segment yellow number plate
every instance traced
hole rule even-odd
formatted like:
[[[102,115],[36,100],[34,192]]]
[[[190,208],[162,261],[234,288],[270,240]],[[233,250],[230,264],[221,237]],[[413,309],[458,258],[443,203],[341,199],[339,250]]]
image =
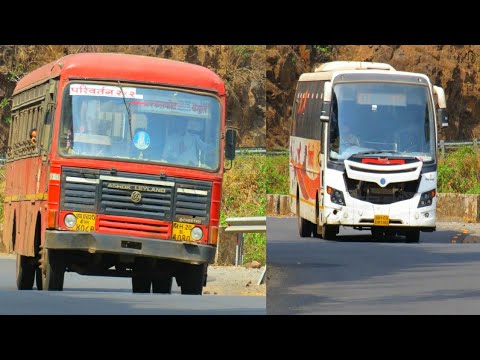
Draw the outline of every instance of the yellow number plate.
[[[389,226],[389,216],[387,215],[375,215],[374,218],[374,225],[381,226]]]
[[[77,219],[76,224],[72,229],[72,230],[77,231],[87,232],[91,232],[95,230],[95,226],[96,214],[80,212],[74,212],[73,214],[75,215]]]
[[[172,239],[182,241],[193,241],[191,237],[191,230],[196,226],[193,224],[183,223],[177,222],[173,222],[172,235]]]

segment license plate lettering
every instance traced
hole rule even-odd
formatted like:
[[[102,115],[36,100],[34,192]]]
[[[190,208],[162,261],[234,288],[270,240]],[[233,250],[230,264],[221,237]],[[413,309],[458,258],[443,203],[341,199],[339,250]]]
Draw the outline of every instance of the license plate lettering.
[[[389,226],[389,215],[375,215],[374,218],[374,225],[379,226]]]
[[[75,226],[71,229],[74,231],[89,232],[93,232],[95,229],[96,214],[90,213],[75,212],[72,214],[74,214],[77,220]]]
[[[191,234],[191,230],[193,229],[195,225],[193,224],[181,223],[177,222],[173,222],[172,231],[172,238],[173,240],[184,241],[193,241],[190,235]]]

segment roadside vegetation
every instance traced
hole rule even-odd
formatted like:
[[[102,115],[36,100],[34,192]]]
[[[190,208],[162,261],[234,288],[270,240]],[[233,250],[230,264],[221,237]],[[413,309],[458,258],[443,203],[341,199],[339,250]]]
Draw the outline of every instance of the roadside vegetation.
[[[252,155],[250,156],[238,156],[233,163],[232,169],[225,172],[223,187],[223,194],[220,219],[222,225],[227,225],[225,220],[229,217],[266,216],[266,185],[269,177],[267,172],[266,159],[265,155]],[[244,235],[244,264],[254,260],[259,262],[264,266],[266,261],[266,233],[260,234],[255,233]]]
[[[445,159],[439,159],[438,174],[438,191],[442,193],[480,194],[480,154],[475,152],[472,146],[466,146],[451,152],[447,152]]]
[[[289,155],[287,154],[281,155],[267,156],[266,161],[266,175],[267,173],[266,192],[268,194],[275,194],[288,195],[289,189]]]

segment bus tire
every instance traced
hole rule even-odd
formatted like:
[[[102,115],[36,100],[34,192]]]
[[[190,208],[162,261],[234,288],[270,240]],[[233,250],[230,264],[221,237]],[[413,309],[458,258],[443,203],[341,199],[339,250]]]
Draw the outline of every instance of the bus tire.
[[[171,294],[173,277],[169,275],[164,275],[160,276],[155,276],[152,280],[152,293],[154,293]]]
[[[35,278],[35,268],[30,258],[29,257],[17,254],[16,263],[16,281],[18,290],[32,290]]]
[[[300,237],[311,237],[313,229],[313,224],[309,221],[305,219],[300,216],[300,206],[298,196],[297,198],[297,220],[299,233]]]
[[[202,295],[203,290],[204,280],[205,265],[203,264],[198,265],[190,264],[183,264],[181,285],[181,294],[186,295]]]
[[[152,283],[151,279],[143,274],[135,274],[135,272],[132,276],[132,292],[135,293],[150,293]]]
[[[35,270],[35,281],[37,289],[38,290],[43,290],[43,283],[42,274],[42,270],[41,268],[37,266]]]
[[[153,259],[141,257],[135,258],[134,267],[132,273],[132,293],[150,293],[152,284],[152,278],[151,274],[154,272],[153,265]]]
[[[406,232],[406,242],[409,243],[419,243],[420,239],[420,231],[418,230],[411,230]]]
[[[371,232],[373,240],[379,240],[384,241],[385,239],[385,232],[381,229],[374,227],[372,227]]]
[[[54,291],[63,291],[65,268],[63,260],[61,257],[62,254],[57,250],[43,248],[42,253],[42,284],[43,290]]]
[[[325,240],[335,240],[338,232],[338,226],[324,224],[322,228],[322,238]]]

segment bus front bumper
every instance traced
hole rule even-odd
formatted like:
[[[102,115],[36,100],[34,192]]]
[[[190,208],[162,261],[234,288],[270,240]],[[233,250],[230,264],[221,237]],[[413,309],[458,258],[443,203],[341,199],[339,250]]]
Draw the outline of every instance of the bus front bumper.
[[[214,246],[194,243],[188,243],[179,241],[154,239],[113,235],[97,233],[47,230],[44,247],[50,249],[85,251],[91,253],[110,253],[122,255],[126,255],[143,256],[166,259],[194,264],[213,263],[215,258],[216,249]]]
[[[434,206],[419,208],[410,208],[407,206],[375,205],[357,202],[354,207],[342,206],[325,206],[326,223],[333,225],[353,226],[358,227],[368,227],[375,226],[374,220],[376,215],[387,215],[389,219],[389,226],[400,227],[405,227],[424,228],[426,232],[436,227],[436,211]]]

